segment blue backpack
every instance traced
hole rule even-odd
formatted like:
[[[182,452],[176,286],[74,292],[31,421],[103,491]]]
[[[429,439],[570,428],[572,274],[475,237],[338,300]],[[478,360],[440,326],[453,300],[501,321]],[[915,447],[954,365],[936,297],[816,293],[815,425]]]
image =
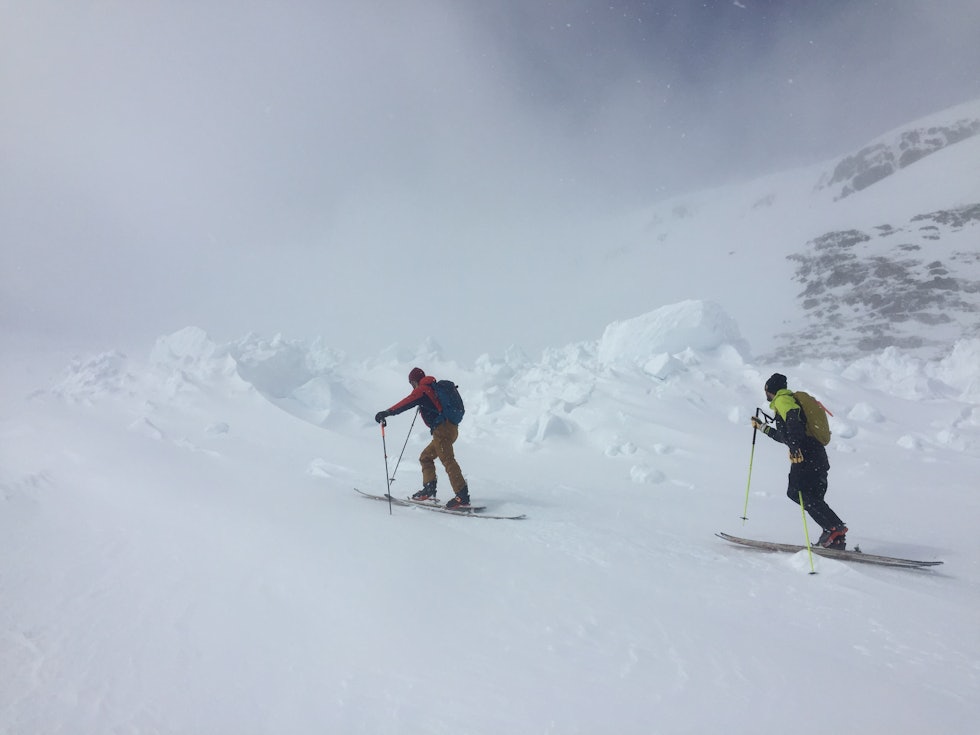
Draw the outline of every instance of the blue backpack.
[[[457,387],[451,380],[438,380],[433,385],[436,395],[442,407],[440,416],[457,426],[462,420],[465,412],[464,404]]]

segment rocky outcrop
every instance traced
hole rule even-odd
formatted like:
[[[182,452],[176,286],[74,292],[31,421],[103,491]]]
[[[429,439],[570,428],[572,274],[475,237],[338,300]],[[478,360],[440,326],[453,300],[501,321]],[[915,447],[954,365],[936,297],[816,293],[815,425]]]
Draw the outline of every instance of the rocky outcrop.
[[[841,160],[830,174],[826,175],[817,185],[818,189],[833,188],[838,190],[835,198],[839,199],[864,189],[923,158],[980,133],[980,119],[965,118],[947,125],[902,131],[894,140],[876,142]]]
[[[955,236],[967,228],[980,233],[980,203],[916,216],[903,226],[881,225],[870,233],[857,230],[831,231],[807,243],[805,251],[787,256],[797,264],[794,278],[804,286],[798,296],[806,316],[803,328],[780,336],[787,351],[801,356],[854,355],[891,346],[913,349],[946,346],[955,338],[980,335],[980,253],[970,245],[976,239]],[[962,250],[942,242],[967,244]]]

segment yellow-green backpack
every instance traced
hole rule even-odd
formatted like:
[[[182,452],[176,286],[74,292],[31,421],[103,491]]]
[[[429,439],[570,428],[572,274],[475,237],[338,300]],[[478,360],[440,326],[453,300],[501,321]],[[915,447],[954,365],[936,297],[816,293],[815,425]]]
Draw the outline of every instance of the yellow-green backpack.
[[[804,391],[795,391],[793,395],[796,401],[800,405],[805,417],[805,433],[819,441],[824,447],[830,443],[831,433],[828,417],[832,415],[820,401]]]

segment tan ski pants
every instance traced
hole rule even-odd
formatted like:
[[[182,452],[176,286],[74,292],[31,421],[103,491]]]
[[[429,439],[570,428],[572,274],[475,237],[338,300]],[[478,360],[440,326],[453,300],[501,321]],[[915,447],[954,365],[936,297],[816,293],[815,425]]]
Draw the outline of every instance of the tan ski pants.
[[[444,467],[454,493],[457,494],[467,484],[454,455],[453,445],[458,437],[458,427],[447,420],[432,429],[432,440],[422,451],[419,458],[422,470],[423,483],[428,483],[436,480],[435,458],[439,458]]]

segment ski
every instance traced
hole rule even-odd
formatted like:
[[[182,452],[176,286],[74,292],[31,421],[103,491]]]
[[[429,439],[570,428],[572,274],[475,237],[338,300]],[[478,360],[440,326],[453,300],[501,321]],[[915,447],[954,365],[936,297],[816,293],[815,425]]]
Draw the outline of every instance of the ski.
[[[392,503],[404,507],[416,507],[435,512],[458,516],[502,520],[518,520],[526,518],[526,514],[514,515],[496,515],[483,513],[485,506],[478,506],[460,510],[448,509],[441,505],[416,501],[385,495],[378,495],[365,492],[357,488],[353,489],[362,496],[371,499]]]
[[[442,508],[447,510],[444,505],[437,501],[423,500],[416,500],[410,497],[402,498],[398,498],[391,496],[393,500],[400,500],[412,504],[435,509]],[[468,506],[460,509],[460,512],[468,512],[472,513],[483,512],[486,510],[486,506]]]
[[[925,561],[906,559],[865,553],[858,550],[837,550],[811,545],[812,553],[829,558],[896,567],[913,568],[922,568],[942,565],[943,561]],[[741,538],[724,533],[716,533],[718,537],[735,544],[771,551],[788,552],[796,553],[808,547],[801,545],[772,542]]]

